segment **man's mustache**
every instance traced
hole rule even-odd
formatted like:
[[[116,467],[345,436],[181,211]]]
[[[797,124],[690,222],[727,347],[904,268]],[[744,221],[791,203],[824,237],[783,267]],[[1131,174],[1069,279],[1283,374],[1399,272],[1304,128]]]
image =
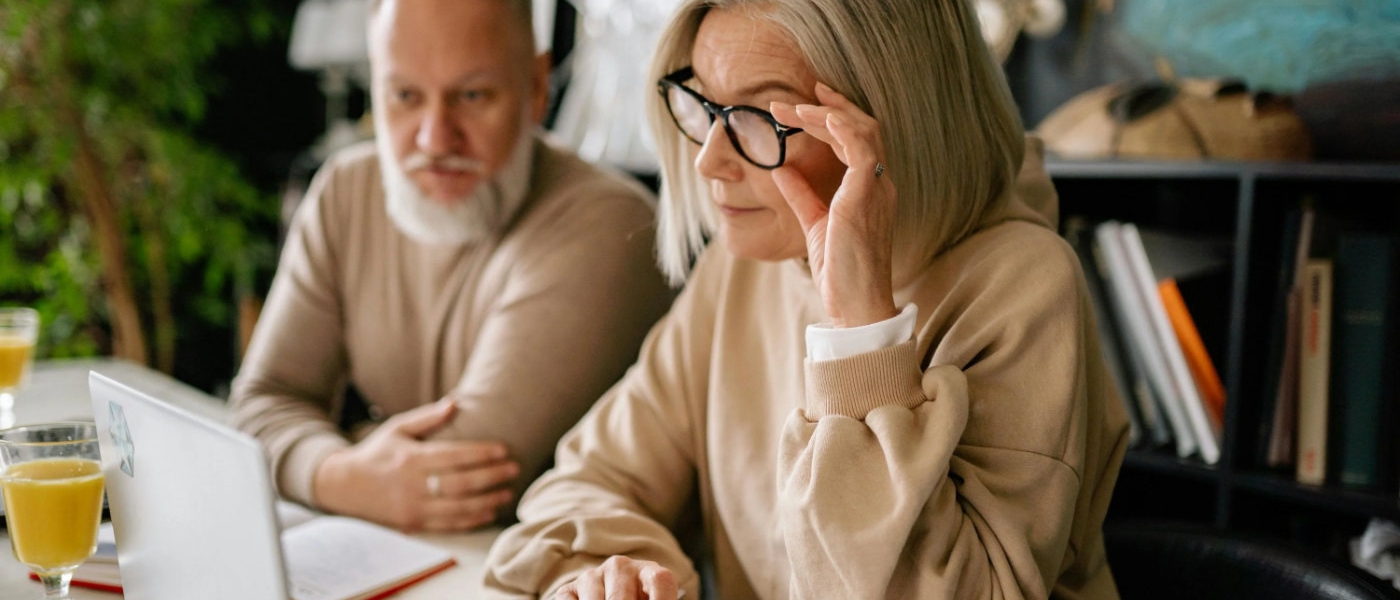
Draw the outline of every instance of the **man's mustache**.
[[[420,152],[415,152],[404,159],[402,166],[405,173],[409,173],[430,167],[435,169],[457,171],[466,171],[480,173],[485,172],[485,165],[482,161],[457,155],[452,155],[433,157]]]

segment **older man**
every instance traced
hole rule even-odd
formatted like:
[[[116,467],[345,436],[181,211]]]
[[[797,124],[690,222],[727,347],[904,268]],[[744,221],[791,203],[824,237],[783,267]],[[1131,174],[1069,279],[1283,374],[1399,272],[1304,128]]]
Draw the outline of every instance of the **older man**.
[[[267,303],[231,397],[235,422],[265,444],[282,494],[331,512],[352,515],[404,529],[464,530],[492,522],[543,466],[559,438],[630,364],[647,329],[667,308],[671,296],[652,262],[653,207],[645,190],[535,139],[546,106],[548,58],[535,56],[528,0],[386,0],[373,8],[369,29],[377,143],[341,152],[322,168],[296,216]],[[341,431],[336,424],[347,388],[355,391],[382,421],[364,433]]]

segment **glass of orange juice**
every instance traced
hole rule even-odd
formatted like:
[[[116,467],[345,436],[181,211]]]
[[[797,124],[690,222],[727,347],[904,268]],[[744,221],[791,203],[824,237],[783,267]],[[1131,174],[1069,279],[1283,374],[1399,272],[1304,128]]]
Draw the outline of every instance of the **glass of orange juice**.
[[[15,394],[27,378],[33,361],[34,349],[38,334],[39,322],[39,313],[30,308],[0,307],[0,410],[8,411],[13,407]]]
[[[91,423],[72,422],[28,425],[0,431],[0,487],[3,491],[8,533],[14,555],[18,561],[33,570],[44,585],[46,599],[67,599],[72,572],[94,552],[101,515],[104,486],[96,427]]]

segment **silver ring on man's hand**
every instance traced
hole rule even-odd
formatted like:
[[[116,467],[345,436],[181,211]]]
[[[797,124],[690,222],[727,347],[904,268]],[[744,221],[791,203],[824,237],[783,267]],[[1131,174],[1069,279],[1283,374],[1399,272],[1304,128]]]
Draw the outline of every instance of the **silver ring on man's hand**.
[[[426,480],[427,488],[429,495],[433,497],[439,497],[442,495],[441,482],[440,476],[435,473],[428,475]]]
[[[883,163],[877,162],[874,173],[875,177],[877,178],[881,177],[885,170]]]

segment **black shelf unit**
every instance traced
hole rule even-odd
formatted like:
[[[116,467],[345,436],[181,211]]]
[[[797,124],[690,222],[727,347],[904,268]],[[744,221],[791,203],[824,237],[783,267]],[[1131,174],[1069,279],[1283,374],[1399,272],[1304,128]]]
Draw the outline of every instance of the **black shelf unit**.
[[[1339,554],[1347,537],[1358,535],[1369,518],[1378,517],[1400,522],[1400,492],[1394,489],[1367,491],[1333,485],[1311,486],[1297,483],[1291,474],[1257,465],[1264,374],[1280,243],[1286,214],[1308,198],[1322,211],[1335,214],[1339,219],[1390,233],[1400,233],[1400,164],[1204,162],[1184,161],[1072,161],[1052,159],[1045,165],[1060,195],[1061,222],[1074,215],[1093,221],[1114,219],[1182,234],[1231,239],[1234,259],[1228,277],[1218,283],[1219,304],[1203,320],[1191,309],[1228,392],[1219,464],[1205,465],[1198,457],[1179,458],[1169,449],[1129,450],[1109,518],[1172,518],[1287,538],[1296,543]]]

